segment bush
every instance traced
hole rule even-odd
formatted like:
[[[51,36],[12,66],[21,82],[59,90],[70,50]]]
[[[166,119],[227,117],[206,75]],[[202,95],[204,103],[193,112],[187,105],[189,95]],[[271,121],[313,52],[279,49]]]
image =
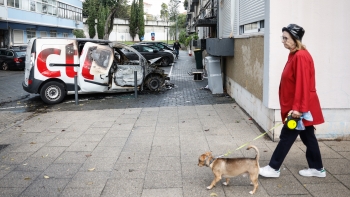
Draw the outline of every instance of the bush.
[[[74,31],[73,29],[73,33],[76,37],[77,38],[86,38],[86,37],[83,30],[79,29],[75,29]]]

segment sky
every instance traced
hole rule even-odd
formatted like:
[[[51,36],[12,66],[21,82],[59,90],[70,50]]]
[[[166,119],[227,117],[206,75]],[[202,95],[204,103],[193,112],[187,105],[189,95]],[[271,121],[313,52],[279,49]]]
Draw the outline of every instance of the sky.
[[[164,3],[168,5],[168,4],[170,0],[144,0],[145,4],[146,3],[152,4],[152,8],[150,10],[150,14],[155,15],[160,15],[161,4]],[[184,0],[182,0],[180,4],[179,5],[179,12],[181,13],[185,12],[183,5]]]

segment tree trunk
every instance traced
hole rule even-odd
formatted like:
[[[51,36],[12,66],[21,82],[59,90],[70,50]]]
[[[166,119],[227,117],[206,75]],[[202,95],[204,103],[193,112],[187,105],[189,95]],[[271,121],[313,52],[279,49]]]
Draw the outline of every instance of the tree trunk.
[[[117,9],[118,4],[116,4],[111,10],[111,11],[107,18],[105,22],[104,31],[105,33],[103,38],[104,40],[108,40],[109,39],[109,35],[110,33],[113,29],[113,23],[114,17],[113,17]],[[111,23],[111,27],[109,29],[109,27]]]

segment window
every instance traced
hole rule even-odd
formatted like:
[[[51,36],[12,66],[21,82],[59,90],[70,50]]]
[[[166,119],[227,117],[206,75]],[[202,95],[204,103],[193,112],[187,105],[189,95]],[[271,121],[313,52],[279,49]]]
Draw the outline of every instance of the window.
[[[6,55],[11,57],[15,55],[14,54],[12,51],[7,51],[7,54]]]
[[[262,21],[259,21],[243,25],[240,26],[240,34],[244,34],[251,33],[260,32],[264,31],[264,20],[260,20]]]
[[[26,32],[27,34],[27,39],[30,40],[28,39],[32,38],[36,37],[36,29],[34,28],[27,28]]]
[[[70,34],[66,33],[63,33],[63,37],[70,37],[68,35]]]
[[[30,0],[20,0],[22,4],[21,9],[26,10],[30,10]]]
[[[13,30],[13,42],[16,43],[23,43],[23,36],[24,38],[23,34],[23,30]]]
[[[4,5],[4,0],[0,0],[0,5]]]
[[[36,5],[34,0],[31,0],[30,3],[30,11],[35,11],[36,9],[35,10]]]
[[[40,37],[47,37],[47,32],[43,31],[40,32]]]
[[[50,30],[50,37],[57,37],[57,31],[55,30]]]

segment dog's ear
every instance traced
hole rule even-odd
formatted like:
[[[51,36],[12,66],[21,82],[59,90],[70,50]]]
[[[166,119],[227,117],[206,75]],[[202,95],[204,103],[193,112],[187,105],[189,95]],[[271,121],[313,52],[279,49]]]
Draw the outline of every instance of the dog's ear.
[[[210,152],[206,152],[205,155],[209,157],[213,156],[212,155],[212,153]]]
[[[198,158],[202,161],[204,161],[206,158],[206,154],[203,154]]]

